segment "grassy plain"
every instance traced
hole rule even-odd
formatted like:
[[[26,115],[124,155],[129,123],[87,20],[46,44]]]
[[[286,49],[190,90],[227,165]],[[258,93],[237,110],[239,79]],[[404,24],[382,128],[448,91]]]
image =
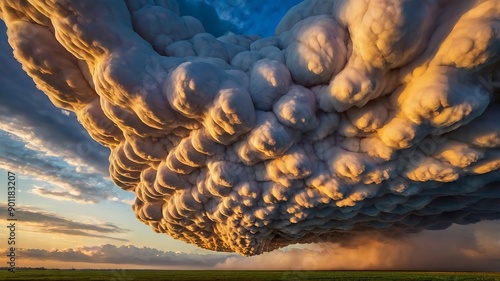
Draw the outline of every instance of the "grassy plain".
[[[22,280],[26,281],[37,280],[69,280],[73,281],[84,280],[137,281],[150,280],[179,280],[183,281],[192,280],[213,280],[217,281],[228,280],[255,281],[269,281],[273,280],[277,281],[326,280],[361,280],[365,281],[372,280],[452,280],[456,281],[463,280],[500,281],[500,273],[462,272],[416,272],[394,271],[174,271],[146,270],[19,270],[14,273],[3,271],[0,272],[0,280]]]

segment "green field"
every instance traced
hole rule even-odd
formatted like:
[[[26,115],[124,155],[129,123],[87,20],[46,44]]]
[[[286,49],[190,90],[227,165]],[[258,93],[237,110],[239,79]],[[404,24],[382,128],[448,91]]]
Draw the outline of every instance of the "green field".
[[[19,270],[14,273],[6,271],[0,272],[0,280],[69,280],[73,281],[80,280],[105,280],[116,281],[149,280],[239,280],[248,281],[252,280],[256,281],[265,280],[325,280],[383,280],[493,280],[500,281],[500,273],[455,272],[415,272],[393,271],[173,271],[139,270],[24,270]]]

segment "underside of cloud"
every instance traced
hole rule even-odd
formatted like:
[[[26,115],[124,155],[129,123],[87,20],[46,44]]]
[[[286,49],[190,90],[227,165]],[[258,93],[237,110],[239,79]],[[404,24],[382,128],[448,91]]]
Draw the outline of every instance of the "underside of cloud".
[[[227,35],[215,38],[194,16],[180,16],[178,2],[171,0],[48,1],[6,0],[1,2],[0,13],[8,28],[9,41],[24,69],[56,106],[73,112],[95,140],[110,148],[110,174],[116,185],[137,194],[134,209],[138,218],[155,230],[208,249],[254,255],[295,243],[330,241],[369,231],[404,233],[500,218],[500,128],[499,117],[500,69],[500,7],[497,0],[432,1],[408,0],[347,1],[306,0],[290,10],[277,27],[274,37]]]

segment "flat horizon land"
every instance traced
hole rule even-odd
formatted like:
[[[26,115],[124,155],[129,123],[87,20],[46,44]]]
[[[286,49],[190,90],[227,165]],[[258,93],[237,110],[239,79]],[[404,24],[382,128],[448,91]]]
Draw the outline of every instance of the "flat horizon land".
[[[0,272],[0,280],[22,280],[26,281],[35,280],[111,280],[119,281],[132,280],[179,280],[183,281],[192,280],[214,280],[218,281],[227,280],[257,281],[264,280],[376,280],[481,280],[485,281],[489,280],[500,281],[500,272],[437,272],[415,271],[274,271],[220,270],[125,270],[117,269],[103,270],[81,269],[76,270],[64,269],[19,269],[14,273],[4,270]]]

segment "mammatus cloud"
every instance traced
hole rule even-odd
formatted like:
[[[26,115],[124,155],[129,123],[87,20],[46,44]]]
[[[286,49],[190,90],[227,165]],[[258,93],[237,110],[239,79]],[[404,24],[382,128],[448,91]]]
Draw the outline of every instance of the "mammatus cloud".
[[[48,233],[88,237],[95,238],[105,238],[120,241],[129,241],[127,240],[116,236],[128,232],[128,230],[111,223],[104,223],[96,222],[88,223],[75,221],[56,214],[51,213],[37,208],[29,207],[22,207],[20,208],[16,208],[16,216],[18,220],[23,221],[23,230],[27,231],[31,231],[39,233]],[[0,207],[5,208],[7,207],[4,203]]]
[[[338,241],[372,232],[394,235],[500,218],[499,206],[500,128],[498,116],[500,29],[500,8],[496,0],[432,1],[304,1],[289,11],[270,38],[229,35],[215,38],[193,17],[179,15],[176,1],[24,1],[2,1],[1,11],[15,55],[28,73],[56,106],[73,112],[95,140],[111,149],[109,174],[117,185],[136,194],[137,198],[133,206],[138,218],[155,230],[208,249],[254,255],[295,243]]]

